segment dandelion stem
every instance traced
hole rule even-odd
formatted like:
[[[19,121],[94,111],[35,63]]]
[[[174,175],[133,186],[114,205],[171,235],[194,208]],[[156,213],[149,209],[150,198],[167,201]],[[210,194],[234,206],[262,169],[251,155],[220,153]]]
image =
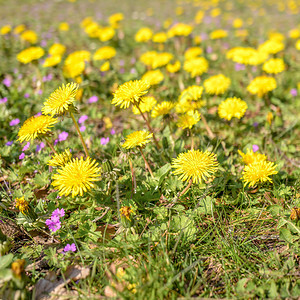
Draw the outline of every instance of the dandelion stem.
[[[85,153],[88,158],[89,155],[88,150],[83,138],[82,133],[81,135],[80,129],[76,120],[72,112],[70,112],[70,115],[72,119],[75,126],[76,130],[78,134],[84,149]]]
[[[192,184],[192,179],[190,179],[188,184],[180,194],[179,197],[185,194],[191,186]]]
[[[208,135],[211,139],[215,138],[215,136],[213,132],[211,130],[206,120],[206,119],[203,114],[201,114],[201,118],[208,134]]]
[[[157,139],[153,130],[150,124],[150,123],[145,116],[141,110],[139,106],[140,105],[136,105],[136,106],[143,118],[146,123],[147,126],[149,130],[153,135],[153,138],[157,148],[160,149],[160,147],[158,143]]]
[[[191,138],[191,150],[195,149],[194,148],[194,137],[192,131],[193,130],[189,130]]]
[[[135,193],[137,185],[136,184],[136,180],[135,173],[132,162],[129,156],[128,158],[131,171],[132,181],[132,195],[131,195],[132,197],[134,193]]]
[[[55,154],[57,154],[57,152],[54,148],[50,141],[45,137],[44,138],[45,140],[48,145]]]
[[[152,178],[154,178],[154,176],[150,166],[145,157],[141,148],[139,147],[140,152],[144,160],[146,167],[150,173]]]

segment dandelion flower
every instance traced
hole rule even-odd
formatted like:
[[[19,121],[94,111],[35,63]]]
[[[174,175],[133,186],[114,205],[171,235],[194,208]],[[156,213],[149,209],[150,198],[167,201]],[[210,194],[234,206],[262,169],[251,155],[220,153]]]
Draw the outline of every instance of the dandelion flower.
[[[171,110],[174,106],[174,104],[172,102],[168,101],[163,101],[155,106],[151,114],[152,119],[153,118],[156,118],[163,115],[169,114]]]
[[[153,134],[146,131],[135,131],[126,137],[125,140],[124,144],[122,146],[123,148],[128,149],[136,147],[142,147],[149,143],[151,138],[152,138]]]
[[[203,84],[207,93],[213,95],[220,95],[227,91],[231,83],[231,82],[230,78],[227,77],[222,74],[220,74],[211,77],[205,80]]]
[[[203,87],[194,85],[188,87],[182,91],[179,97],[179,101],[183,100],[190,101],[195,101],[200,99],[202,95],[203,91]]]
[[[34,139],[49,132],[50,132],[50,127],[52,127],[56,122],[57,124],[57,119],[50,116],[46,116],[42,115],[40,116],[36,116],[38,117],[33,116],[25,121],[18,133],[18,141],[22,142],[25,141],[29,141]]]
[[[196,58],[184,61],[184,67],[183,65],[184,70],[191,74],[192,78],[199,76],[208,70],[209,64],[208,66],[208,61],[203,57],[198,57]]]
[[[233,97],[235,98],[227,98],[226,100],[222,101],[218,108],[218,113],[220,117],[225,119],[229,121],[234,117],[241,119],[244,115],[248,107],[245,101],[244,101],[239,98]]]
[[[218,29],[210,33],[210,38],[213,39],[219,39],[224,38],[228,36],[228,32],[222,29]]]
[[[180,153],[177,158],[172,160],[172,167],[176,170],[172,172],[176,175],[180,175],[179,179],[183,181],[189,181],[191,178],[193,183],[200,183],[213,175],[217,171],[218,167],[218,163],[216,158],[216,154],[212,153],[208,151],[203,152],[198,150],[190,150],[185,153]]]
[[[49,49],[49,54],[53,56],[56,55],[62,56],[64,54],[66,50],[66,46],[63,45],[58,43],[56,43],[52,45]]]
[[[55,55],[51,56],[47,58],[46,59],[43,65],[43,67],[51,67],[56,65],[60,63],[61,61],[61,56],[59,55]]]
[[[249,183],[249,187],[253,187],[256,184],[260,182],[262,183],[267,181],[272,182],[272,180],[269,176],[279,173],[275,170],[277,166],[272,162],[266,161],[264,160],[262,161],[255,162],[253,163],[245,166],[244,171],[243,169],[242,177],[244,182],[244,186],[248,185]]]
[[[262,161],[266,161],[267,159],[267,157],[263,154],[261,154],[257,152],[253,152],[252,148],[250,151],[248,148],[246,153],[244,153],[239,150],[238,151],[238,152],[241,156],[244,163],[247,165],[251,164],[255,162]]]
[[[72,156],[72,155],[69,149],[66,149],[64,152],[59,154],[57,152],[56,154],[52,156],[51,160],[48,161],[48,165],[52,166],[53,167],[61,167],[63,166],[71,160]]]
[[[101,168],[99,168],[97,162],[89,157],[87,157],[85,161],[82,156],[80,159],[76,158],[72,160],[60,169],[58,170],[58,174],[54,174],[52,185],[59,189],[59,195],[63,195],[67,196],[71,194],[73,198],[78,195],[83,196],[83,194],[95,186],[93,182],[100,180],[100,174]]]
[[[283,60],[279,58],[274,58],[267,61],[263,64],[263,69],[266,73],[273,74],[277,74],[284,71],[285,69],[285,65]]]
[[[169,37],[180,36],[189,36],[191,33],[193,29],[194,28],[190,25],[182,23],[176,23],[172,28],[168,30],[168,35]]]
[[[166,66],[166,70],[170,73],[175,73],[179,71],[181,67],[181,65],[180,61],[177,60],[174,64],[170,64],[170,63]]]
[[[96,51],[93,57],[94,60],[104,60],[113,58],[116,54],[116,52],[115,48],[108,46],[104,46]]]
[[[156,85],[160,83],[164,80],[164,76],[163,73],[159,70],[152,70],[148,71],[142,76],[142,80],[149,82],[150,85]]]
[[[20,36],[21,39],[28,42],[32,44],[35,44],[37,42],[38,38],[38,37],[35,31],[31,30],[25,30]]]
[[[44,107],[42,109],[43,114],[45,115],[49,114],[52,116],[57,115],[61,115],[67,112],[73,104],[74,101],[78,90],[78,84],[74,83],[70,83],[66,84],[62,84],[62,86],[55,90],[50,96],[44,103]]]
[[[201,118],[199,113],[196,111],[188,111],[187,113],[183,115],[178,118],[177,127],[181,127],[183,129],[187,128],[191,129],[194,125],[198,123],[200,119]]]
[[[284,49],[284,45],[281,41],[275,40],[271,39],[273,40],[268,40],[262,44],[258,47],[258,51],[263,52],[270,54],[275,54],[283,50]]]
[[[248,86],[247,89],[251,94],[256,94],[260,97],[261,97],[265,94],[275,89],[277,86],[276,80],[272,77],[264,76],[260,76],[253,79]]]
[[[185,60],[193,59],[197,57],[202,54],[203,51],[202,50],[200,47],[192,47],[190,48],[185,51],[184,56]]]
[[[130,220],[131,214],[135,213],[134,212],[130,206],[124,206],[122,207],[121,207],[120,211],[120,215],[125,217],[126,219]]]
[[[137,105],[141,102],[141,97],[145,95],[150,87],[150,85],[148,82],[141,80],[136,80],[134,81],[130,81],[125,83],[118,87],[114,94],[114,98],[113,98],[111,103],[117,106],[119,105],[122,108],[127,108],[132,104]]]
[[[45,51],[40,47],[30,47],[20,52],[17,56],[17,60],[24,64],[30,63],[31,61],[36,60],[42,57],[45,53]]]
[[[165,43],[167,41],[168,37],[166,33],[164,32],[159,32],[155,34],[154,34],[152,38],[152,41],[155,43]]]
[[[134,114],[138,115],[140,114],[140,110],[143,112],[141,113],[150,112],[155,105],[156,105],[157,101],[154,97],[150,96],[146,96],[141,99],[141,103],[139,105],[139,109],[135,106],[133,106],[132,110]]]
[[[24,213],[24,212],[28,211],[29,207],[28,202],[23,198],[25,197],[20,197],[22,198],[17,198],[15,199],[16,203],[15,205],[18,210],[19,208],[19,210],[23,215]]]
[[[142,29],[141,27],[135,35],[135,41],[140,43],[149,41],[152,38],[153,34],[153,33],[151,29],[146,27],[143,27]]]

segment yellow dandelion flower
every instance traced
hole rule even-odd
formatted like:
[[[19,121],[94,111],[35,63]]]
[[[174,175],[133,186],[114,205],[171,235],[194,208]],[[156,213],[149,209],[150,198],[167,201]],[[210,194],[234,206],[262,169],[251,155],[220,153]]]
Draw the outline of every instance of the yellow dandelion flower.
[[[254,163],[245,166],[245,167],[242,174],[242,178],[244,182],[244,186],[250,185],[248,186],[250,187],[254,187],[257,183],[261,182],[262,183],[267,181],[272,182],[272,180],[269,176],[279,173],[275,170],[277,166],[273,163],[275,162],[271,162],[263,160],[263,161],[254,162]]]
[[[5,35],[9,33],[10,31],[11,33],[11,26],[9,25],[4,25],[6,26],[2,26],[0,30],[0,34],[3,35]]]
[[[127,136],[125,139],[125,141],[122,146],[123,148],[128,149],[136,147],[142,147],[149,143],[151,138],[152,138],[153,134],[146,131],[135,131]]]
[[[100,29],[99,36],[100,41],[104,42],[110,40],[115,36],[115,32],[114,28],[110,27],[104,27]]]
[[[55,66],[61,62],[61,56],[59,55],[54,55],[52,56],[51,56],[47,58],[46,59],[44,62],[43,67],[50,67]]]
[[[198,111],[188,111],[187,113],[183,115],[178,118],[177,127],[181,127],[183,129],[188,128],[190,129],[196,124],[200,121],[200,115]]]
[[[166,70],[170,73],[175,73],[179,71],[181,67],[181,65],[180,61],[177,60],[174,64],[169,64],[166,66]]]
[[[262,44],[258,47],[258,51],[263,52],[265,52],[269,54],[275,54],[283,50],[284,49],[284,45],[281,41],[275,40],[271,39],[273,40],[268,40]]]
[[[295,28],[289,31],[289,37],[293,39],[296,39],[300,37],[300,30],[297,28]]]
[[[210,38],[213,39],[219,39],[224,38],[228,36],[228,32],[222,29],[217,29],[219,30],[216,30],[210,33]]]
[[[50,114],[52,116],[57,115],[61,115],[69,111],[70,107],[72,106],[76,96],[78,89],[78,84],[74,83],[69,83],[67,84],[62,84],[62,86],[55,90],[50,96],[44,103],[44,107],[42,108],[42,112],[45,116],[46,115]]]
[[[182,23],[178,23],[173,26],[173,27],[168,30],[168,35],[169,37],[180,36],[186,36],[190,35],[193,29],[194,28],[190,25]]]
[[[183,66],[184,70],[191,74],[192,78],[199,76],[208,70],[209,65],[207,60],[203,57],[198,57],[193,59],[185,61]]]
[[[184,54],[185,61],[186,60],[188,60],[193,59],[197,57],[202,54],[203,51],[202,50],[200,47],[192,47],[188,49],[187,49]]]
[[[29,207],[29,206],[28,202],[23,198],[25,197],[20,197],[22,198],[17,198],[15,199],[16,203],[15,205],[18,210],[19,208],[19,211],[23,214],[28,211]]]
[[[142,29],[141,27],[135,35],[135,41],[138,42],[143,43],[141,42],[146,42],[150,40],[151,40],[151,39],[153,35],[153,33],[151,29],[146,27],[143,27]]]
[[[140,113],[140,111],[138,110],[140,109],[142,112],[142,113],[149,112],[152,110],[155,105],[156,105],[157,101],[154,97],[150,96],[146,96],[141,99],[141,103],[139,105],[139,109],[136,107],[137,106],[133,106],[132,110],[134,114],[139,115]]]
[[[83,196],[83,194],[95,186],[93,182],[100,181],[100,174],[101,168],[99,167],[97,162],[89,157],[87,157],[85,161],[82,156],[79,160],[78,158],[73,159],[62,167],[61,169],[58,169],[58,174],[53,175],[53,180],[52,185],[59,190],[59,195],[63,195],[67,196],[71,194],[73,198],[78,195]]]
[[[17,26],[14,28],[14,34],[18,34],[17,35],[23,32],[26,28],[27,27],[23,24],[21,24]]]
[[[300,39],[298,40],[297,41],[295,45],[296,49],[299,50],[300,50]]]
[[[22,142],[25,141],[29,141],[34,139],[51,131],[51,127],[56,123],[57,123],[57,119],[47,116],[42,115],[41,116],[37,116],[37,117],[33,116],[25,121],[18,133],[18,141]]]
[[[49,54],[55,56],[53,55],[57,55],[61,56],[65,53],[66,49],[66,46],[63,45],[58,43],[56,43],[52,45],[49,49]]]
[[[159,32],[155,34],[154,34],[152,38],[152,41],[155,43],[165,43],[167,41],[168,37],[166,33],[164,32]]]
[[[167,65],[173,58],[174,57],[173,54],[166,52],[162,52],[164,53],[156,53],[156,54],[153,58],[152,62],[151,63],[151,67],[154,69]]]
[[[107,61],[100,66],[100,70],[101,72],[105,72],[109,70],[110,69],[110,65],[109,61]]]
[[[218,108],[218,113],[220,117],[225,119],[229,121],[234,117],[241,119],[244,115],[248,107],[245,101],[244,101],[239,98],[234,97],[232,98],[228,98],[220,103],[220,104]]]
[[[141,97],[145,95],[150,87],[150,85],[148,82],[141,80],[136,80],[134,81],[130,81],[125,83],[118,87],[118,88],[113,95],[115,95],[114,96],[111,103],[118,107],[118,105],[122,108],[128,108],[131,104],[136,105],[140,104],[141,98]]]
[[[227,58],[233,60],[234,62],[243,64],[248,65],[258,65],[262,63],[266,60],[267,60],[269,54],[266,52],[259,51],[253,48],[247,47],[236,47],[229,50],[226,55]]]
[[[45,53],[45,51],[40,47],[30,47],[20,52],[17,56],[17,60],[24,64],[30,63],[31,61],[36,60],[37,60],[42,57]]]
[[[121,13],[116,13],[112,15],[109,18],[109,24],[114,28],[119,28],[119,22],[123,20],[124,19],[124,15]]]
[[[254,78],[247,87],[247,89],[251,94],[255,94],[261,97],[265,94],[275,89],[277,86],[276,80],[272,77],[264,76],[260,76],[255,78]]]
[[[54,154],[50,160],[49,160],[47,164],[53,167],[62,167],[68,163],[70,160],[71,162],[72,155],[69,149],[66,149],[63,153],[57,154],[59,153]]]
[[[60,30],[58,31],[68,31],[69,29],[69,24],[66,22],[61,22],[59,25],[58,29]]]
[[[238,150],[239,155],[241,155],[243,162],[247,165],[251,164],[255,162],[262,161],[266,161],[267,159],[267,157],[263,154],[257,153],[259,152],[253,152],[252,148],[250,151],[248,148],[246,153],[241,152],[243,151]]]
[[[285,65],[283,59],[278,58],[274,58],[267,61],[263,64],[263,69],[266,73],[273,74],[277,74],[284,71],[285,69]]]
[[[164,101],[156,105],[151,113],[151,117],[153,118],[157,118],[157,117],[169,114],[171,110],[174,106],[174,104],[172,102],[168,101]]]
[[[213,175],[217,171],[218,167],[218,163],[216,158],[216,154],[212,153],[208,151],[203,152],[198,150],[190,150],[185,153],[180,153],[176,159],[174,158],[172,162],[172,168],[174,168],[173,174],[178,175],[180,180],[184,181],[188,181],[192,178],[193,183],[200,183]]]
[[[235,18],[237,19],[234,19],[233,23],[233,27],[236,28],[241,28],[243,25],[243,20],[239,18]]]
[[[94,60],[105,60],[113,58],[116,54],[116,52],[115,48],[109,46],[105,46],[100,48],[99,48],[95,53],[93,57]]]
[[[85,68],[85,62],[83,61],[74,61],[66,63],[66,60],[63,67],[63,75],[67,78],[74,78],[80,75],[84,72]]]
[[[203,87],[194,85],[188,87],[182,91],[179,97],[179,100],[184,100],[182,99],[189,101],[195,101],[200,99],[202,95],[203,91]]]
[[[148,71],[143,75],[141,79],[148,82],[152,87],[152,85],[156,85],[160,83],[164,80],[164,76],[162,72],[159,70],[151,70],[149,71]]]
[[[207,93],[213,95],[220,95],[227,91],[231,83],[231,82],[230,78],[227,77],[222,74],[220,74],[211,77],[205,80],[203,84]]]
[[[35,44],[37,42],[38,38],[38,37],[35,31],[31,30],[25,30],[20,36],[21,39],[28,42],[32,44]]]

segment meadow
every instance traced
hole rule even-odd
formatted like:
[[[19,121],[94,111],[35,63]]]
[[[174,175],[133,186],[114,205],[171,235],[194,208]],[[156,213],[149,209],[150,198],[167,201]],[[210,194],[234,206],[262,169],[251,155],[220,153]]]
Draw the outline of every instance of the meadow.
[[[155,0],[151,1],[59,0],[0,1],[0,293],[0,299],[298,299],[300,295],[300,62],[300,0]]]

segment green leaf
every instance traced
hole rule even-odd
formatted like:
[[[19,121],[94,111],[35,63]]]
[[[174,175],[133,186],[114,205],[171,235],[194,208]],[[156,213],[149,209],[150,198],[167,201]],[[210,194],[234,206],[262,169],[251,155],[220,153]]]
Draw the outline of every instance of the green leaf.
[[[294,239],[292,234],[291,234],[290,230],[289,230],[286,228],[281,228],[280,231],[280,235],[279,233],[280,238],[288,242],[289,243],[293,243]]]
[[[1,257],[0,258],[0,269],[4,269],[6,268],[12,263],[14,255],[11,253],[8,254]]]
[[[41,188],[39,187],[43,187],[49,184],[50,178],[49,174],[48,172],[44,172],[41,174],[37,174],[34,179],[34,184],[35,182],[36,187]]]

